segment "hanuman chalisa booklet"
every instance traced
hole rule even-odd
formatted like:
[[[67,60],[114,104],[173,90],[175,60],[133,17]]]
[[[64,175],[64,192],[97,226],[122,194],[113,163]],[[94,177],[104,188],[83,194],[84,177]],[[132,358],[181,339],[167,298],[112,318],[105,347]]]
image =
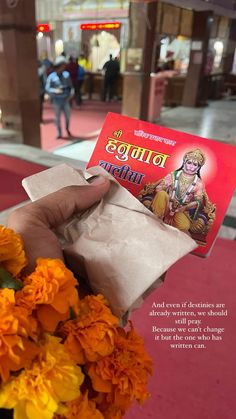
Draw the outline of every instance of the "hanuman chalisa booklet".
[[[226,144],[177,131],[142,121],[112,113],[108,113],[95,148],[87,167],[99,165],[110,173],[151,211],[159,217],[163,222],[179,229],[192,237],[199,245],[195,253],[202,256],[206,256],[211,248],[222,223],[236,185],[236,148]]]

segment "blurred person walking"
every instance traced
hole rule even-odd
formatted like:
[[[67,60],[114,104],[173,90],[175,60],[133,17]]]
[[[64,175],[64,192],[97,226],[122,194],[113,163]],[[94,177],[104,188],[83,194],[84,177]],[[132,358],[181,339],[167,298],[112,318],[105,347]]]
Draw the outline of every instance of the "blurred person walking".
[[[109,57],[109,61],[106,62],[103,67],[104,76],[103,97],[103,101],[106,101],[108,95],[108,100],[111,101],[113,97],[114,92],[114,88],[116,81],[117,81],[120,70],[119,62],[117,58],[115,60],[112,58],[112,54],[110,54]]]
[[[65,117],[65,123],[66,129],[68,136],[72,136],[69,129],[70,109],[69,101],[71,96],[72,88],[72,83],[70,75],[68,71],[66,71],[66,61],[65,57],[61,55],[56,58],[54,65],[54,70],[48,77],[46,84],[46,91],[49,95],[51,99],[52,103],[54,107],[55,117],[55,121],[57,129],[57,139],[62,138],[61,121],[61,112],[63,112]]]

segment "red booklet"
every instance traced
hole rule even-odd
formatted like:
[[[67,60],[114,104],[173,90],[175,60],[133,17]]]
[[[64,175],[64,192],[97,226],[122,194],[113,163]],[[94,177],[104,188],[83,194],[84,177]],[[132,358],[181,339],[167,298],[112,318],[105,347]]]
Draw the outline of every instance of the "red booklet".
[[[157,125],[112,113],[108,113],[93,153],[87,167],[99,165],[111,174],[140,201],[163,221],[189,234],[199,245],[195,253],[202,256],[206,256],[211,248],[221,225],[236,186],[236,148],[227,144],[180,132]]]

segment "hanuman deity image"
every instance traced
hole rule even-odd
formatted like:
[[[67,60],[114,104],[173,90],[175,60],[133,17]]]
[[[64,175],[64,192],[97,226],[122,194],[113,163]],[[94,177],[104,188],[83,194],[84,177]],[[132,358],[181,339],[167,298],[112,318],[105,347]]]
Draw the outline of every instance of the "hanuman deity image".
[[[198,243],[202,245],[206,244],[206,236],[213,224],[215,218],[216,206],[210,202],[206,192],[204,184],[201,178],[200,171],[206,160],[203,152],[199,149],[187,151],[183,157],[182,167],[168,174],[163,178],[153,183],[146,184],[139,194],[138,199],[155,214],[166,223],[175,227],[191,235]]]

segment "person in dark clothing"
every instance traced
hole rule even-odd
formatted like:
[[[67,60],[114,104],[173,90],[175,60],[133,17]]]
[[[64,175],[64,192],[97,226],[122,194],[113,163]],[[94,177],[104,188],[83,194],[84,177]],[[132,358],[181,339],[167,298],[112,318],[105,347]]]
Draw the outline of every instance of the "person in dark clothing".
[[[113,60],[112,56],[110,53],[109,59],[110,60],[106,62],[103,67],[104,75],[104,82],[103,97],[103,101],[106,101],[108,95],[109,102],[112,99],[114,90],[114,86],[119,74],[120,68],[118,59]]]
[[[44,66],[39,60],[38,62],[38,70],[39,88],[39,93],[40,111],[40,121],[42,124],[43,120],[43,107],[45,91],[46,79],[46,71]]]
[[[84,82],[85,76],[85,68],[80,64],[78,64],[77,77],[77,94],[76,101],[77,99],[77,104],[79,107],[82,103],[82,95],[81,90]]]
[[[78,68],[77,59],[70,55],[68,64],[66,66],[66,70],[69,72],[72,83],[72,85],[74,89],[74,98],[77,104],[78,89],[77,78]],[[72,105],[73,97],[72,97],[71,101],[71,105]]]

